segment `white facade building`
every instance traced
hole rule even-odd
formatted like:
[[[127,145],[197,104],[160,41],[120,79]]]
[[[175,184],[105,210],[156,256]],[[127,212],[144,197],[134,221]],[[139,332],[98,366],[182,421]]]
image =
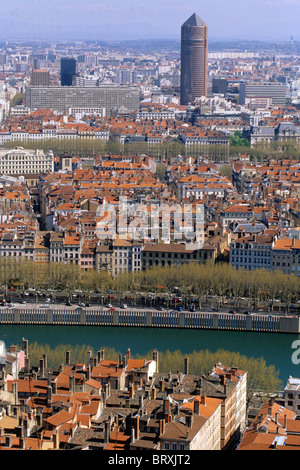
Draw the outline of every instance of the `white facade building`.
[[[0,174],[11,175],[38,174],[52,172],[54,171],[54,156],[52,151],[48,151],[46,154],[41,150],[26,150],[21,147],[17,147],[11,150],[0,150]]]

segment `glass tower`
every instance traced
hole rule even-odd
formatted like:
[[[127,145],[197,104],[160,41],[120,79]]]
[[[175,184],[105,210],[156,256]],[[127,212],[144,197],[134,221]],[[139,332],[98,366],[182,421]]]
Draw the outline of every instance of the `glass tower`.
[[[74,84],[74,80],[76,73],[76,60],[73,58],[62,58],[61,61],[61,86],[71,86]]]

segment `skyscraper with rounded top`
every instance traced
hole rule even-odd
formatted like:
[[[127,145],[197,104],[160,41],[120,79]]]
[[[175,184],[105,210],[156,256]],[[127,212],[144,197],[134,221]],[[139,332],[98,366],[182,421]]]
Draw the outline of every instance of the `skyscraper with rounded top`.
[[[194,102],[196,98],[200,98],[202,96],[207,96],[208,66],[208,27],[199,16],[194,13],[181,27],[181,73],[180,96],[180,101],[183,106]]]

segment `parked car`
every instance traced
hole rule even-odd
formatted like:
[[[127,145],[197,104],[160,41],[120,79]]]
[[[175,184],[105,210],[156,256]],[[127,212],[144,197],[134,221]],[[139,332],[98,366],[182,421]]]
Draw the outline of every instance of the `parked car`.
[[[108,308],[112,308],[112,304],[105,304],[105,307]]]
[[[123,304],[122,303],[121,308],[126,309],[127,309],[127,304]]]

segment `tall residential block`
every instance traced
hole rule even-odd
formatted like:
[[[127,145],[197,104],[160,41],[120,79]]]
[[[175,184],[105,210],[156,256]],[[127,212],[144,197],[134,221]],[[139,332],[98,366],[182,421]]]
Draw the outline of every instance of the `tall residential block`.
[[[199,16],[194,13],[181,27],[181,72],[180,99],[182,106],[194,102],[196,98],[200,98],[202,96],[207,96],[208,68],[208,27]]]

